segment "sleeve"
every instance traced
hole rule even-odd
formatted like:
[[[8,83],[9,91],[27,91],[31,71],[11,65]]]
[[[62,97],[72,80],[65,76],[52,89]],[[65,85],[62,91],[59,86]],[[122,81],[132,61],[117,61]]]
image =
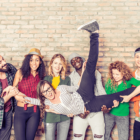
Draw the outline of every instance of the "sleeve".
[[[0,97],[0,110],[3,110],[4,108],[4,99]]]
[[[79,87],[80,86],[73,86],[61,85],[61,88],[65,89],[67,92],[71,93],[76,92]],[[60,87],[59,85],[58,87]]]
[[[68,78],[67,83],[66,85],[70,86],[71,85],[71,81],[70,77],[66,77]]]
[[[95,74],[96,76],[96,84],[99,96],[100,95],[106,95],[107,94],[102,84],[101,73],[100,75],[99,71],[96,70]]]
[[[130,85],[139,86],[140,84],[140,80],[138,80],[133,77],[128,81],[132,84]]]
[[[26,103],[32,104],[35,105],[41,105],[40,102],[40,100],[38,99],[27,97],[23,97],[26,99],[30,101],[31,102],[26,101]]]
[[[38,99],[27,97],[23,97],[26,99],[30,101],[30,102],[27,101],[25,102],[31,104],[36,105],[41,105],[40,100]],[[49,103],[48,103],[46,98],[44,102],[46,104],[44,105],[49,105]]]

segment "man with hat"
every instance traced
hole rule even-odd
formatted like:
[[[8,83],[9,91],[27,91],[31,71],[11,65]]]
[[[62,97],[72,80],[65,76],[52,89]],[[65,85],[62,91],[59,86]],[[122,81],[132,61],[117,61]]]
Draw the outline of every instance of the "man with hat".
[[[14,77],[17,70],[16,69],[12,64],[6,63],[6,62],[2,56],[0,54],[0,140],[8,140],[10,139],[12,124],[12,112],[13,112],[16,105],[16,101],[13,96],[18,92],[16,89],[11,87],[13,83]],[[5,91],[10,91],[8,95],[5,95],[5,92],[2,92],[6,89],[9,89]]]
[[[104,140],[104,128],[105,124],[104,123],[104,118],[102,110],[101,112],[91,113],[84,119],[83,119],[78,116],[74,116],[73,123],[73,136],[74,136],[73,140],[83,140],[85,136],[85,135],[86,130],[88,126],[89,124],[91,128],[93,133],[93,136],[95,140],[99,138],[101,139],[99,140]],[[71,85],[73,86],[78,84],[82,71],[83,62],[85,61],[85,58],[76,53],[72,53],[69,57],[68,59],[70,63],[75,69],[69,76],[71,79]],[[97,69],[95,72],[96,81],[95,90],[95,94],[96,96],[106,94],[106,93],[102,85],[101,79],[101,75]]]

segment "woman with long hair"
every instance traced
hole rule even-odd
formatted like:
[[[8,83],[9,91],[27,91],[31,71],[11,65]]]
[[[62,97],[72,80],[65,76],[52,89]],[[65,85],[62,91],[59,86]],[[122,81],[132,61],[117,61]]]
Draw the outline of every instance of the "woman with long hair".
[[[39,81],[43,79],[45,75],[45,68],[44,63],[42,59],[43,57],[38,49],[34,48],[33,47],[27,55],[26,55],[21,67],[17,72],[14,79],[13,86],[17,86],[20,94],[14,97],[17,99],[17,106],[15,110],[14,121],[14,126],[15,136],[16,140],[34,140],[35,134],[37,130],[39,124],[40,116],[40,110],[38,106],[30,104],[24,104],[20,99],[20,95],[24,94],[28,97],[35,98],[37,98],[37,93],[36,91]]]
[[[49,110],[49,108],[45,114],[45,118],[44,115],[44,111],[45,105],[43,104],[41,104],[41,117],[44,118],[45,132],[45,136],[46,140],[55,140],[55,132],[57,129],[57,140],[66,140],[69,128],[70,122],[70,118],[64,115],[52,113],[54,112]],[[44,80],[48,81],[52,86],[55,90],[56,89],[58,85],[70,85],[70,79],[67,75],[66,77],[67,68],[66,61],[63,55],[59,54],[55,54],[52,58],[49,64],[49,71],[48,76],[45,77]]]
[[[87,115],[89,111],[92,112],[96,112],[100,111],[102,106],[106,104],[107,108],[112,108],[113,104],[113,100],[116,100],[120,102],[123,100],[120,96],[121,95],[128,95],[126,98],[125,96],[123,101],[127,101],[127,99],[131,98],[138,94],[140,90],[140,86],[136,87],[138,88],[133,87],[116,93],[116,94],[105,95],[97,96],[94,95],[94,87],[96,79],[95,80],[95,75],[96,65],[98,57],[98,48],[99,44],[98,39],[99,35],[98,33],[99,27],[97,22],[95,21],[91,21],[93,22],[88,23],[88,25],[81,26],[81,29],[87,30],[91,33],[90,40],[90,47],[89,56],[86,65],[86,67],[84,62],[82,73],[81,80],[79,83],[80,86],[75,87],[63,85],[58,86],[57,89],[54,90],[52,86],[48,82],[44,80],[40,81],[37,88],[38,96],[39,100],[37,99],[32,99],[28,97],[24,97],[29,100],[30,100],[30,103],[38,105],[43,104],[47,105],[55,111],[61,114],[67,115],[70,114],[76,115],[77,114],[84,113],[84,105],[87,111],[88,110],[85,114]]]
[[[109,69],[108,77],[107,81],[105,85],[105,89],[107,94],[112,94],[117,92],[122,91],[129,88],[133,85],[137,86],[140,85],[140,82],[134,78],[133,78],[131,69],[123,62],[119,61],[115,61],[115,62],[110,64]],[[105,140],[109,140],[111,139],[110,135],[111,131],[112,130],[115,123],[117,124],[118,131],[118,135],[119,139],[124,140],[128,140],[129,134],[129,103],[120,103],[120,105],[118,107],[114,108],[109,112],[111,113],[105,114]]]

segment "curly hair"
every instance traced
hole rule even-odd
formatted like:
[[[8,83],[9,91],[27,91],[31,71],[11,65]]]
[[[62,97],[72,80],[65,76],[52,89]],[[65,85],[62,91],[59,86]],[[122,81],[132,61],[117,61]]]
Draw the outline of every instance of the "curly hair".
[[[121,73],[123,77],[123,79],[122,79],[125,84],[126,84],[126,81],[130,80],[132,77],[132,71],[131,70],[124,62],[120,61],[115,61],[115,62],[110,64],[109,67],[109,71],[107,81],[110,79],[111,80],[111,84],[110,87],[111,85],[114,89],[116,85],[117,87],[117,82],[114,80],[112,70],[115,69],[117,69],[120,73],[121,71]]]
[[[40,104],[40,109],[41,115],[40,119],[41,121],[44,117],[45,111],[45,102],[44,104],[45,99],[46,99],[42,93],[42,89],[44,88],[45,84],[48,84],[54,91],[54,89],[51,84],[50,82],[49,84],[49,82],[45,80],[42,80],[38,83],[37,88],[37,97],[40,101],[41,105]]]
[[[62,64],[62,68],[60,72],[61,77],[64,81],[66,75],[67,67],[66,61],[63,55],[59,54],[55,54],[52,58],[49,65],[49,75],[53,77],[55,77],[54,72],[53,74],[52,66],[51,66],[53,62],[56,58],[60,58]]]
[[[23,78],[27,78],[30,74],[31,70],[30,66],[29,62],[30,64],[30,60],[33,55],[27,55],[23,61],[21,68],[20,68]],[[39,57],[41,62],[41,63],[38,68],[37,71],[39,74],[40,79],[42,80],[44,78],[45,74],[45,66],[43,61],[42,58]]]

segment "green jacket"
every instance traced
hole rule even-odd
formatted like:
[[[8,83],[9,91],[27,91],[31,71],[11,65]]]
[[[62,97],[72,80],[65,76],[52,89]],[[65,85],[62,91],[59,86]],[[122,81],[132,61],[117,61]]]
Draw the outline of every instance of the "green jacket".
[[[123,82],[119,85],[114,87],[116,88],[113,88],[111,84],[111,80],[110,79],[106,82],[105,86],[105,89],[107,94],[111,94],[122,91],[129,88],[133,85],[138,86],[140,85],[140,81],[135,79],[136,78],[131,78],[130,80],[126,81],[126,83]],[[125,116],[129,115],[129,103],[120,103],[118,107],[113,108],[110,112],[112,114],[116,116]]]
[[[45,115],[44,121],[47,123],[52,123],[65,121],[71,119],[65,115],[62,115],[49,112],[46,112]],[[61,79],[61,78],[60,76],[60,81],[59,85],[70,85],[70,78],[68,76],[64,79],[66,80]],[[43,79],[45,80],[51,83],[52,83],[52,81],[53,77],[51,76],[47,76]]]

